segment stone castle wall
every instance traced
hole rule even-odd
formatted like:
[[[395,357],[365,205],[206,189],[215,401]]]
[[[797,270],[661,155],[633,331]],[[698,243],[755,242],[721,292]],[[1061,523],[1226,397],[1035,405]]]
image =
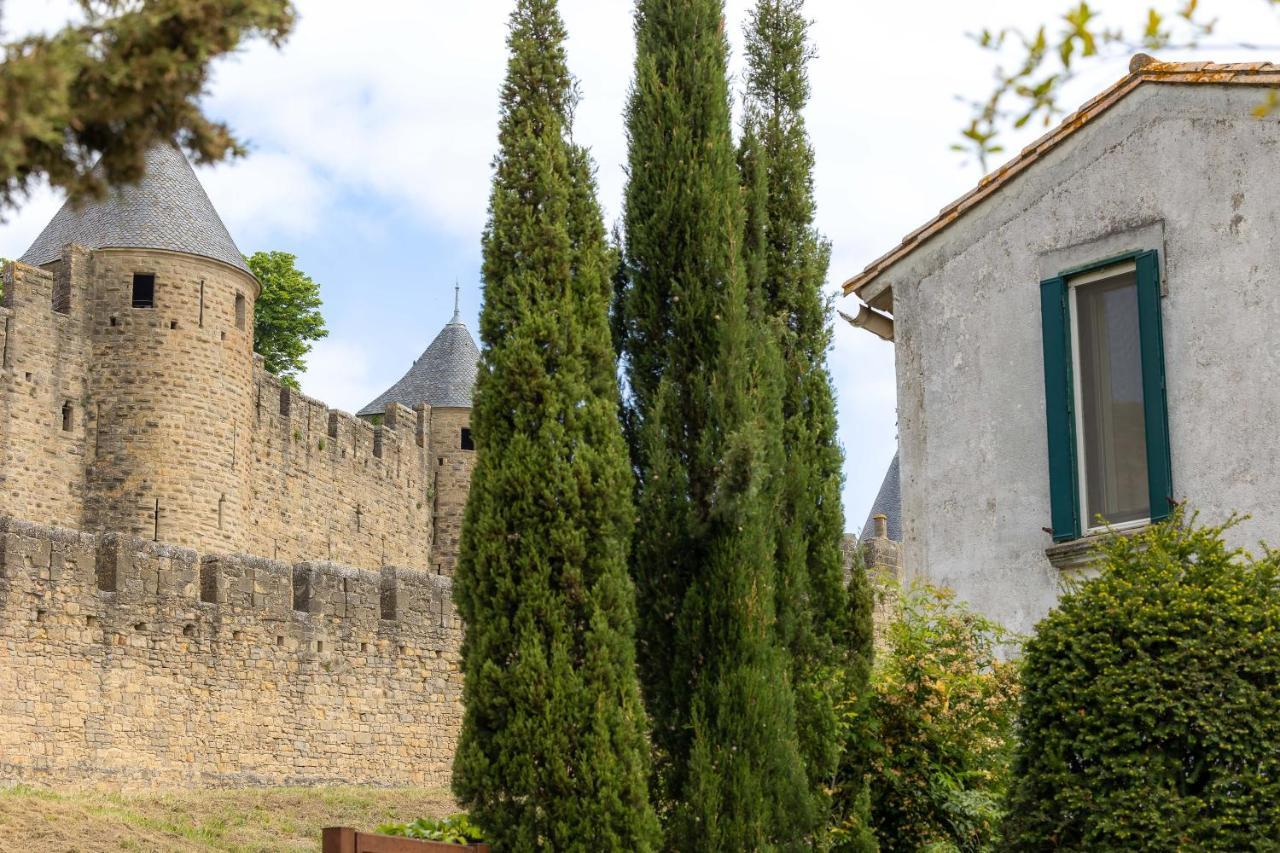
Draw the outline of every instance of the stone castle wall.
[[[82,317],[52,310],[56,276],[50,271],[14,264],[4,273],[2,305],[0,309],[0,514],[18,515],[64,526],[80,527],[83,521],[88,433],[83,404],[86,394],[90,348]],[[64,425],[63,406],[69,408]]]
[[[432,426],[431,408],[421,405],[416,412],[392,403],[379,426],[337,411],[280,384],[279,380],[260,369],[255,372],[254,419],[246,450],[254,470],[250,500],[252,520],[247,526],[249,552],[289,561],[320,558],[368,568],[389,564],[425,568],[431,567],[434,472],[427,459]]]
[[[72,314],[86,319],[92,347],[87,396],[83,401],[90,433],[83,529],[115,532],[207,550],[244,551],[244,522],[249,516],[245,494],[254,472],[235,452],[236,437],[249,431],[253,336],[252,311],[258,285],[250,275],[219,262],[171,252],[148,250],[102,250],[85,254],[83,275],[72,274]],[[134,273],[155,275],[154,307],[132,308]],[[65,255],[56,272],[60,276],[69,263]]]
[[[86,250],[71,245],[47,270],[14,263],[7,272],[0,327],[0,514],[90,532],[123,534],[210,552],[248,553],[281,561],[326,560],[368,569],[395,564],[452,575],[473,455],[461,447],[470,410],[390,407],[376,427],[281,386],[252,354],[253,306],[257,285],[252,276],[217,261],[157,250]],[[133,308],[131,302],[134,273],[155,275],[154,307]]]
[[[0,518],[0,731],[0,779],[57,783],[103,782],[168,786],[359,784],[436,786],[447,782],[461,716],[458,656],[462,629],[453,610],[450,579],[428,572],[388,567],[376,572],[323,563],[288,564],[259,558],[213,555],[118,534],[92,535]]]

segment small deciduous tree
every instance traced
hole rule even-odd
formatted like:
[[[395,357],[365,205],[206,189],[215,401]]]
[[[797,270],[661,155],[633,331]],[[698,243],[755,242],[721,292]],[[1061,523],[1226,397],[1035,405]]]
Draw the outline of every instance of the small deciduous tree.
[[[296,267],[296,256],[282,251],[256,252],[246,262],[261,284],[261,292],[254,306],[254,350],[263,357],[266,369],[280,378],[284,384],[297,388],[297,374],[305,369],[305,357],[314,341],[326,337],[328,333],[320,309],[322,302],[318,284]]]
[[[278,46],[290,32],[296,14],[289,0],[137,0],[78,0],[85,20],[50,35],[32,35],[4,46],[0,70],[0,211],[15,206],[40,176],[72,196],[100,195],[111,185],[136,182],[144,171],[145,155],[156,143],[179,142],[198,163],[210,163],[244,151],[226,124],[208,119],[201,105],[212,61],[233,51],[246,39],[260,35]]]
[[[1280,646],[1280,553],[1266,551],[1259,559],[1224,544],[1224,533],[1233,524],[1201,526],[1181,509],[1167,521],[1130,537],[1114,536],[1101,546],[1100,576],[1069,592],[1040,624],[1026,648],[1018,726],[1020,734],[1004,831],[1006,849],[1125,850],[1129,851],[1274,849],[1280,841]]]
[[[882,851],[952,850],[977,851],[990,850],[998,837],[1001,802],[1009,781],[1017,690],[1017,665],[1003,661],[997,653],[1013,640],[998,626],[957,601],[951,592],[919,584],[892,595],[885,650],[876,663],[871,711],[874,733],[871,791],[872,819]]]
[[[633,518],[631,473],[617,415],[619,394],[608,316],[614,260],[607,243],[588,155],[571,141],[572,81],[566,64],[564,27],[554,0],[518,0],[510,21],[508,74],[501,93],[499,144],[483,250],[484,303],[479,323],[483,350],[472,415],[477,460],[466,510],[456,582],[458,608],[467,628],[463,650],[465,716],[454,766],[453,789],[492,842],[506,850],[646,851],[658,846],[658,823],[648,799],[648,746],[634,650],[634,591],[626,568]]]

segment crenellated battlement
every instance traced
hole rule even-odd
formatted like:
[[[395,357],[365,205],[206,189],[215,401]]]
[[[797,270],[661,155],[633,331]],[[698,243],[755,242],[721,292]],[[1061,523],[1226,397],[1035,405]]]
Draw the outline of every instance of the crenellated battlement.
[[[71,597],[97,600],[104,615],[113,608],[153,608],[178,602],[195,607],[206,621],[231,616],[274,624],[289,622],[296,625],[330,623],[375,633],[388,631],[426,636],[454,629],[450,577],[390,565],[376,572],[319,560],[291,564],[249,555],[201,555],[192,549],[116,534],[88,534],[0,516],[0,579],[14,589],[41,596],[51,588]]]
[[[246,546],[249,552],[286,560],[323,560],[374,569],[388,564],[428,569],[433,541],[433,505],[430,499],[435,475],[428,463],[429,409],[424,406],[415,412],[395,403],[388,407],[381,424],[376,425],[330,407],[287,386],[255,360],[253,418],[248,450],[253,454],[252,521]]]
[[[479,353],[456,317],[429,347],[452,372],[379,399],[438,402],[411,409],[392,401],[370,422],[334,409],[281,383],[254,353],[254,313],[261,289],[179,151],[153,149],[142,181],[81,205],[66,204],[24,256],[42,265],[7,264],[0,310],[0,721],[0,780],[178,785],[323,784],[446,785],[461,717],[461,625],[454,612],[451,581],[473,460],[466,381]],[[170,203],[176,186],[189,203],[180,211]]]
[[[455,616],[448,577],[395,567],[374,571],[311,561],[292,565],[258,557],[200,554],[190,549],[114,534],[88,534],[0,517],[0,719],[0,779],[188,784],[307,784],[349,782],[430,785],[446,782],[460,712],[460,623]]]

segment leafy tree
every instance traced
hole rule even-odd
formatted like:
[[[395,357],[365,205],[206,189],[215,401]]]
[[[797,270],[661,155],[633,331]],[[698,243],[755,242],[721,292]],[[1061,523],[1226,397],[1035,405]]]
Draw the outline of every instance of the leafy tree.
[[[633,518],[627,451],[617,418],[618,390],[608,316],[612,266],[589,157],[570,140],[574,91],[566,63],[564,27],[554,0],[519,0],[510,22],[508,71],[501,97],[499,140],[488,221],[483,240],[485,299],[479,325],[484,348],[471,421],[478,448],[463,532],[456,582],[458,608],[467,628],[463,651],[465,717],[454,767],[454,791],[495,845],[512,850],[650,850],[658,844],[658,823],[647,796],[648,748],[634,650],[634,591],[626,568]]]
[[[296,15],[289,0],[136,0],[78,0],[86,20],[48,36],[33,35],[4,46],[0,74],[0,210],[14,207],[40,176],[74,196],[100,196],[109,185],[136,182],[143,174],[145,153],[158,142],[176,140],[201,164],[244,152],[225,124],[208,119],[200,105],[213,60],[231,52],[249,37],[263,37],[278,46],[290,32]]]
[[[1012,639],[998,626],[955,600],[951,592],[919,584],[903,590],[889,590],[891,616],[887,621],[887,647],[875,666],[872,712],[876,742],[872,753],[872,820],[884,851],[950,850],[989,851],[997,840],[1003,795],[1009,784],[1017,690],[1016,665],[1001,661],[996,652]]]
[[[322,303],[318,284],[295,266],[296,256],[285,252],[273,251],[256,253],[247,259],[248,265],[260,282],[262,290],[254,308],[254,350],[263,357],[266,369],[279,377],[284,384],[297,388],[297,374],[305,369],[305,356],[311,349],[312,342],[328,335],[320,308]]]
[[[623,323],[619,331],[630,393],[626,413],[637,479],[637,524],[632,563],[639,603],[638,649],[657,757],[656,791],[666,823],[668,848],[685,850],[754,850],[797,844],[821,825],[808,789],[798,741],[788,657],[775,628],[776,483],[782,448],[780,430],[781,371],[773,332],[751,300],[742,255],[743,214],[729,110],[726,37],[721,0],[639,0],[636,17],[637,58],[626,118],[629,140],[629,174],[624,215],[626,280],[620,294]]]
[[[1219,19],[1209,17],[1211,6],[1195,0],[1170,0],[1147,7],[1134,28],[1106,26],[1101,10],[1082,0],[1059,16],[1057,31],[1044,24],[1030,31],[1016,28],[984,29],[971,36],[979,47],[1005,59],[1013,58],[1012,65],[998,64],[995,70],[995,84],[989,96],[971,102],[972,115],[969,125],[961,131],[962,141],[952,146],[953,150],[972,153],[985,171],[991,156],[1004,152],[1000,134],[1036,121],[1046,126],[1065,112],[1058,100],[1064,87],[1090,62],[1121,57],[1143,50],[1192,50],[1202,47],[1204,39],[1215,32]],[[1273,91],[1257,107],[1254,113],[1262,117],[1280,107],[1280,93]],[[1240,43],[1231,47],[1257,49],[1256,44]],[[1280,7],[1280,0],[1261,0],[1270,6]]]
[[[841,502],[843,455],[838,443],[834,396],[826,361],[831,342],[828,299],[823,295],[831,246],[814,228],[813,152],[802,115],[810,94],[807,66],[812,55],[803,0],[759,0],[749,18],[746,41],[747,72],[744,132],[740,153],[747,208],[745,248],[749,281],[777,335],[783,368],[781,407],[784,460],[780,475],[780,505],[777,524],[778,618],[780,638],[791,654],[799,736],[811,788],[823,815],[831,810],[829,791],[845,750],[840,735],[841,705],[853,696],[866,700],[872,654],[871,593],[864,571],[853,572],[850,590],[844,590],[842,545],[844,520]],[[865,800],[865,733],[854,729],[840,792],[840,824],[857,822],[857,804]]]
[[[1260,850],[1280,846],[1280,616],[1280,553],[1268,551],[1259,559],[1223,544],[1227,525],[1203,526],[1180,510],[1167,521],[1130,537],[1116,536],[1100,546],[1100,576],[1069,592],[1040,624],[1026,649],[1017,751],[1004,835],[1008,850]]]

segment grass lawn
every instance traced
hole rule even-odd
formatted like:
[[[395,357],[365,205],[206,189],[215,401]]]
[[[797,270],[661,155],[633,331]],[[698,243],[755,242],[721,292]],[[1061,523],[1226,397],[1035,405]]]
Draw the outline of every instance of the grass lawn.
[[[456,811],[448,790],[339,787],[311,789],[245,789],[141,793],[122,793],[91,789],[53,790],[20,785],[0,789],[0,837],[6,850],[101,852],[105,851],[290,851],[319,850],[321,827],[338,824],[368,831],[387,821],[408,821],[420,816],[441,817]]]

